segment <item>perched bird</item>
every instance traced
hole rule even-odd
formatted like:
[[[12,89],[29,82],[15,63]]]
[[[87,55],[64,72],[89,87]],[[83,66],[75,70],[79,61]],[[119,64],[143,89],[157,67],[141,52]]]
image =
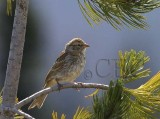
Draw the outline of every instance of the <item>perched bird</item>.
[[[43,88],[43,89],[46,88],[51,87],[57,84],[58,84],[58,86],[62,85],[61,82],[71,82],[73,81],[80,75],[84,68],[86,60],[85,61],[85,56],[86,48],[90,46],[84,42],[81,38],[74,38],[65,45],[65,48],[57,59],[48,73],[46,77],[45,82]],[[41,95],[32,102],[28,109],[30,109],[36,107],[41,108],[47,96],[48,95]]]

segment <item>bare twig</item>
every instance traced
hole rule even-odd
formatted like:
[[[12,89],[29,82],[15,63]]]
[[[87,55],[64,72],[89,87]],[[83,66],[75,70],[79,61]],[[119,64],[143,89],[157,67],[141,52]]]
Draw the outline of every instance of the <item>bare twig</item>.
[[[27,119],[35,119],[35,118],[24,112],[20,110],[14,109],[13,111],[19,115],[26,117],[24,118]]]
[[[24,99],[19,102],[14,106],[18,109],[19,109],[23,106],[34,100],[35,98],[39,97],[39,96],[44,94],[48,94],[54,91],[58,91],[63,89],[74,88],[93,88],[105,90],[108,90],[109,86],[108,85],[93,83],[87,83],[77,82],[73,82],[75,83],[70,83],[64,84],[59,90],[58,86],[56,86],[44,89]]]

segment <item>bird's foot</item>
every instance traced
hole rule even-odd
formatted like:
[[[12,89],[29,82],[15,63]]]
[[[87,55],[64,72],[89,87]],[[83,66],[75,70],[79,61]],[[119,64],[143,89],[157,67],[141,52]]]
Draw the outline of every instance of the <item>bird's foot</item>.
[[[59,91],[60,93],[60,91],[63,86],[64,85],[60,84],[56,79],[58,89]]]
[[[59,92],[63,86],[62,84],[58,83],[57,82],[58,86],[57,84],[58,88]]]

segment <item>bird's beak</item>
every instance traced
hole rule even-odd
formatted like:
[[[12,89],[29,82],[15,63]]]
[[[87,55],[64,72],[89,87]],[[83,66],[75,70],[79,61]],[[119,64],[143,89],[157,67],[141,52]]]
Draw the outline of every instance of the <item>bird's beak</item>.
[[[84,44],[84,46],[85,48],[90,47],[88,44]]]

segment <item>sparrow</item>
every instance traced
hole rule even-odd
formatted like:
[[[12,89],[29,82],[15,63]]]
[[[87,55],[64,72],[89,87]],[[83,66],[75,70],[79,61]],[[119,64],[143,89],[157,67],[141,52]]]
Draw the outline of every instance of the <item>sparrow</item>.
[[[63,84],[60,83],[69,82],[73,82],[81,74],[84,69],[86,61],[85,57],[86,53],[86,49],[90,46],[84,42],[81,38],[73,38],[72,40],[68,42],[65,46],[65,48],[61,53],[59,57],[58,57],[53,65],[46,76],[44,84],[43,89],[54,86],[57,84],[59,87]],[[28,109],[32,109],[32,108],[36,107],[40,109],[42,106],[44,102],[47,97],[48,94],[44,94],[36,98],[31,104]]]

